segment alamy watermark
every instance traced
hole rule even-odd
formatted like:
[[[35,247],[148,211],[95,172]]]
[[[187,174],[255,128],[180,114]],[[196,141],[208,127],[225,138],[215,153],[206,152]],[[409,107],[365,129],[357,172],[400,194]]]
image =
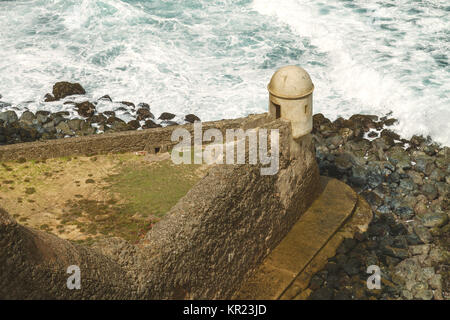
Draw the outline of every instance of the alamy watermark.
[[[370,290],[377,289],[377,290],[381,289],[381,271],[378,265],[369,265],[367,269],[367,273],[372,275],[368,277],[367,282],[367,288]]]
[[[68,289],[71,290],[80,290],[81,288],[81,271],[78,265],[72,265],[67,268],[67,273],[72,275],[68,277],[66,284]]]
[[[175,129],[172,133],[171,140],[179,143],[173,147],[171,156],[172,160],[175,164],[200,164],[204,163],[209,164],[246,164],[246,154],[248,149],[248,163],[255,165],[258,163],[266,167],[261,167],[261,175],[274,175],[278,173],[279,169],[279,129],[270,129],[270,153],[268,147],[269,138],[267,129],[262,128],[245,130],[241,129],[227,129],[225,132],[225,141],[222,133],[219,129],[211,128],[203,131],[201,122],[194,122],[194,137],[188,129],[180,128]],[[203,147],[203,142],[209,143]]]

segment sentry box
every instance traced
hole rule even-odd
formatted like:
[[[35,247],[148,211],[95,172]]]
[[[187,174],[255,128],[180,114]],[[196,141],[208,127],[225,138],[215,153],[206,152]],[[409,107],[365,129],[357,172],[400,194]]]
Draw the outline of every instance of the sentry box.
[[[313,127],[312,112],[313,103],[312,96],[314,86],[308,73],[303,68],[296,66],[285,66],[276,71],[271,80],[268,86],[269,96],[269,116],[272,120],[280,118],[291,121],[292,127],[292,135],[295,140],[311,132]]]

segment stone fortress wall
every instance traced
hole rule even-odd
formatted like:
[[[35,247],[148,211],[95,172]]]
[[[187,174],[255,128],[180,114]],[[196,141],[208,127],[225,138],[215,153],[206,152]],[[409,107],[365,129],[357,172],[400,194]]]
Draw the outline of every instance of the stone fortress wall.
[[[138,131],[129,131],[60,139],[0,146],[0,161],[14,161],[21,158],[28,160],[74,156],[90,156],[98,154],[119,153],[142,151],[146,151],[150,153],[155,153],[167,151],[178,142],[171,141],[171,135],[174,130],[178,128],[184,128],[193,133],[193,123],[180,126],[169,126],[162,128],[145,129]],[[260,114],[237,119],[215,121],[202,123],[203,129],[216,128],[220,130],[224,134],[227,129],[248,128],[254,127],[264,122],[265,114]]]
[[[147,235],[146,239],[136,246],[116,239],[108,240],[91,248],[80,246],[46,233],[19,225],[4,211],[0,210],[0,298],[103,299],[219,299],[230,298],[243,282],[283,238],[320,192],[319,174],[311,137],[307,135],[293,142],[290,122],[280,119],[272,120],[264,114],[241,119],[205,124],[206,128],[219,124],[221,129],[240,127],[244,129],[257,126],[280,130],[280,170],[275,176],[261,176],[260,165],[214,165],[208,172],[167,214]],[[37,143],[2,147],[1,160],[23,157],[27,159],[43,157],[130,151],[161,147],[170,144],[170,136],[173,127],[137,132]],[[68,290],[66,286],[67,275],[66,270],[69,265],[80,265],[84,284],[82,290]]]
[[[274,75],[272,79],[285,85],[271,86],[271,97],[278,97],[268,114],[250,116],[246,118],[205,123],[203,129],[216,128],[225,133],[226,129],[275,129],[279,131],[279,171],[274,175],[261,175],[261,164],[248,164],[248,152],[246,164],[234,165],[212,165],[206,174],[166,215],[147,235],[145,239],[136,245],[115,239],[106,240],[92,248],[77,245],[44,232],[19,225],[8,213],[0,209],[0,298],[101,299],[222,299],[231,298],[269,254],[289,232],[293,226],[321,192],[320,176],[311,135],[312,109],[310,96],[313,88],[309,75],[299,67],[288,67]],[[175,143],[171,141],[171,133],[176,127],[167,127],[134,132],[109,134],[52,141],[30,143],[0,147],[0,161],[16,160],[20,158],[29,159],[137,151],[158,152],[168,150]],[[71,265],[80,266],[84,284],[81,290],[67,290],[67,267]],[[194,125],[184,125],[186,129],[192,132]],[[296,93],[307,90],[306,95]]]

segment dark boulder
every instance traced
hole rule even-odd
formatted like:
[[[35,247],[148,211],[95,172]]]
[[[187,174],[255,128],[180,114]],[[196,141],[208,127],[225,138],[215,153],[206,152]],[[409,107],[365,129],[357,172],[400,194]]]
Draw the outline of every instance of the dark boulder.
[[[342,171],[343,172],[347,170],[352,168],[353,164],[352,163],[353,158],[352,157],[349,153],[342,153],[344,154],[339,154],[335,159],[335,164],[338,170]]]
[[[140,124],[139,121],[135,120],[131,120],[133,121],[128,122],[128,127],[132,130],[138,130],[136,129],[140,128]]]
[[[186,115],[184,120],[187,122],[192,123],[199,121],[201,121],[200,118],[193,114],[189,114],[187,115]]]
[[[161,125],[154,122],[155,121],[150,120],[146,120],[144,125],[141,127],[144,129],[156,128],[161,127]]]
[[[83,117],[84,117],[88,118],[93,116],[95,112],[95,106],[91,103],[89,101],[85,101],[85,102],[77,104],[76,105],[78,114]]]
[[[36,112],[36,115],[50,116],[51,113],[48,111],[42,110],[40,110]]]
[[[176,117],[175,116],[175,115],[171,113],[165,112],[161,114],[158,119],[161,120],[171,120]]]
[[[120,103],[129,107],[132,107],[133,109],[135,108],[135,104],[131,102],[125,101],[121,101]]]
[[[104,124],[105,122],[106,124],[107,118],[103,113],[99,113],[101,114],[94,115],[88,120],[92,123]]]
[[[57,112],[53,115],[57,116],[66,117],[70,116],[70,112],[66,111],[61,111]]]
[[[123,120],[114,116],[110,117],[109,117],[106,122],[109,125],[113,125],[117,123],[127,124]]]
[[[117,114],[113,111],[104,111],[103,114],[108,117],[115,117],[116,115]]]
[[[52,94],[48,93],[44,96],[44,102],[50,102],[57,101],[57,100]]]
[[[144,108],[140,108],[139,110],[138,108],[136,115],[137,113],[137,120],[139,121],[144,120],[149,118],[154,119],[154,116],[148,109]]]
[[[86,94],[86,92],[82,86],[78,83],[62,82],[57,82],[53,87],[53,95],[56,100],[59,100],[71,95],[81,95]]]
[[[150,105],[146,103],[139,103],[137,107],[140,108],[144,108],[150,110]]]
[[[105,95],[101,97],[97,100],[100,100],[112,102],[112,100],[110,96],[109,95]]]

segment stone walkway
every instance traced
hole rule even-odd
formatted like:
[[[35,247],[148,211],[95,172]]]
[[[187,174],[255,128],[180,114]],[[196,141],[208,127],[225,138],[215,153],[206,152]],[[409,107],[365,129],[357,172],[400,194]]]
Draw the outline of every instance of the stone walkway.
[[[345,238],[352,238],[356,232],[364,233],[372,218],[372,212],[368,204],[351,189],[348,185],[335,179],[322,177],[323,192],[293,227],[289,233],[269,255],[260,266],[244,284],[234,298],[239,299],[303,299],[309,296],[310,291],[307,287],[312,276],[324,266],[329,258],[334,256],[337,248]]]

